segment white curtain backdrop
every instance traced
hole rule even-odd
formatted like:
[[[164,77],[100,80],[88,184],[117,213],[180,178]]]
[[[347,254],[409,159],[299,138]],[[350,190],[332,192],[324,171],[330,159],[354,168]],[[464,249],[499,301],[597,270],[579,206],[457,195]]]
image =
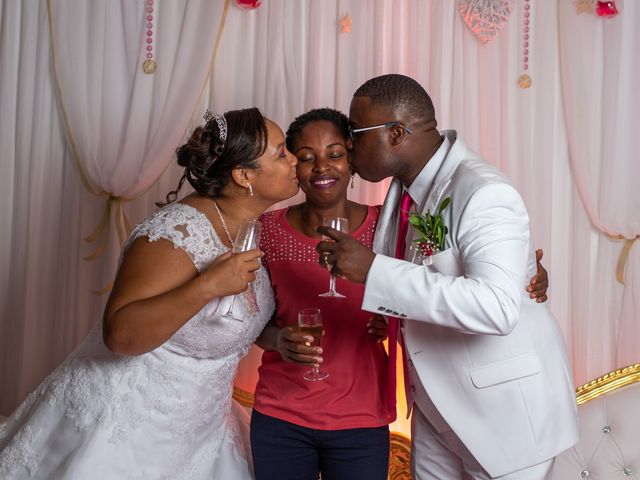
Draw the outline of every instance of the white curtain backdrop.
[[[578,16],[571,0],[532,2],[529,65],[533,86],[525,91],[516,84],[521,71],[523,2],[517,1],[512,16],[493,42],[482,45],[461,20],[454,0],[265,0],[256,11],[230,7],[211,79],[190,126],[197,122],[205,104],[221,111],[256,105],[284,128],[294,117],[312,107],[331,106],[347,112],[352,92],[365,80],[377,74],[397,72],[414,76],[432,94],[441,128],[456,128],[469,145],[505,171],[523,194],[528,207],[536,246],[545,250],[544,263],[551,274],[550,305],[566,335],[578,384],[618,367],[616,353],[637,343],[637,337],[618,336],[624,287],[615,280],[616,264],[623,241],[602,234],[595,220],[629,239],[638,234],[637,195],[621,188],[610,198],[617,185],[609,167],[622,176],[633,165],[631,142],[638,123],[632,116],[634,103],[621,96],[632,93],[630,84],[637,76],[639,8],[630,0],[617,20]],[[97,227],[105,202],[83,190],[70,152],[55,81],[45,0],[0,0],[0,137],[2,156],[0,219],[5,230],[0,239],[0,302],[0,413],[8,414],[26,394],[78,344],[100,313],[106,299],[87,292],[109,282],[117,252],[115,245],[91,263],[80,259],[92,250],[81,239]],[[104,174],[100,188],[112,192],[116,161],[146,176],[141,166],[169,161],[166,152],[150,158],[150,132],[160,131],[154,115],[141,110],[135,120],[113,135],[123,144],[142,137],[145,146],[133,158],[118,157],[94,168]],[[134,223],[153,211],[153,204],[178,182],[179,170],[172,165],[146,193],[123,206]],[[351,198],[366,203],[382,203],[387,183],[373,186],[357,179]],[[210,60],[212,44],[199,46],[197,55],[165,45],[173,54],[189,56],[187,70],[197,72]],[[156,0],[160,34],[178,40],[179,33],[160,30],[196,28],[189,23],[174,25],[161,17],[172,1]],[[237,382],[248,389],[255,380],[256,351],[243,366]],[[602,100],[611,104],[605,117],[591,95],[621,84],[624,89]],[[92,144],[106,140],[103,124],[82,125]],[[583,189],[596,207],[584,203],[576,186],[576,171],[590,171]],[[165,152],[181,143],[192,110],[186,109],[179,128]],[[135,197],[147,188],[135,178],[115,194]],[[592,54],[615,37],[618,59]],[[96,108],[95,119],[103,116],[104,103],[83,98],[84,112]],[[222,2],[210,2],[218,6],[207,20],[216,37]],[[80,70],[63,81],[83,88],[88,73]],[[165,84],[166,93],[191,101],[194,94]],[[637,306],[631,288],[639,279],[628,274],[625,301]],[[353,21],[351,32],[341,34],[338,19],[348,13]],[[589,124],[587,130],[574,122],[575,112],[603,123]],[[566,98],[576,88],[587,88],[585,97]],[[566,44],[564,39],[582,35],[589,41]],[[606,76],[606,84],[575,86]],[[618,201],[628,205],[620,216],[613,215]],[[640,254],[632,247],[627,273]],[[574,68],[589,75],[569,81]],[[113,73],[133,81],[136,71]],[[575,145],[589,142],[587,158]],[[163,45],[158,43],[156,50],[162,68]],[[104,17],[83,20],[104,25]],[[95,85],[94,91],[105,95],[105,86]],[[635,77],[627,71],[635,61]]]
[[[212,19],[222,17],[224,3],[204,0],[191,0],[183,2],[156,2],[132,1],[87,2],[80,0],[49,0],[53,60],[59,92],[59,102],[67,128],[67,136],[82,183],[88,191],[105,199],[105,213],[91,239],[100,243],[92,257],[101,253],[108,240],[108,231],[102,233],[113,217],[113,224],[118,235],[118,244],[122,244],[126,238],[127,223],[120,205],[136,198],[154,183],[172,160],[172,153],[181,140],[200,99],[212,63],[217,28]],[[153,32],[154,59],[160,67],[153,75],[143,72],[142,65],[147,57],[146,31]],[[152,18],[152,30],[146,26]]]
[[[598,260],[610,266],[616,263],[614,256],[620,251],[617,276],[619,281],[625,284],[620,312],[616,349],[616,365],[622,365],[639,362],[638,348],[634,341],[640,338],[640,248],[632,246],[640,234],[640,195],[637,190],[640,177],[640,164],[637,160],[636,144],[640,126],[638,115],[640,104],[637,81],[640,76],[640,31],[638,24],[640,17],[640,5],[636,2],[626,2],[624,15],[605,21],[593,16],[575,16],[570,4],[563,4],[560,10],[561,70],[567,130],[570,142],[570,157],[574,181],[592,224],[602,235],[605,244],[610,244],[604,239],[621,239],[612,253],[610,248],[598,255]],[[603,295],[611,295],[604,287]],[[594,70],[593,64],[603,66]]]

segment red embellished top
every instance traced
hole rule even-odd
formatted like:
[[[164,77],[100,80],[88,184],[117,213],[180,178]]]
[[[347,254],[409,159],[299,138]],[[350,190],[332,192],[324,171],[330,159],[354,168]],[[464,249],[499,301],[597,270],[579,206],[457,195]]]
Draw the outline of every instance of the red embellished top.
[[[329,289],[329,272],[319,265],[316,247],[319,240],[308,237],[291,227],[285,218],[287,208],[262,214],[263,231],[260,248],[264,254],[262,260],[269,273],[276,300],[276,322],[279,327],[296,324],[298,310],[315,307],[321,310],[325,334],[322,341],[323,355],[321,370],[330,373],[325,380],[313,382],[304,380],[303,375],[310,367],[285,362],[278,351],[267,352],[263,354],[255,396],[254,408],[261,413],[305,427],[323,430],[374,427],[383,426],[395,420],[395,413],[387,407],[386,394],[387,358],[382,344],[377,342],[375,336],[369,333],[366,325],[373,314],[360,310],[365,286],[338,279],[336,287],[346,298],[322,298],[317,295]],[[380,207],[369,207],[365,220],[352,236],[371,248]]]

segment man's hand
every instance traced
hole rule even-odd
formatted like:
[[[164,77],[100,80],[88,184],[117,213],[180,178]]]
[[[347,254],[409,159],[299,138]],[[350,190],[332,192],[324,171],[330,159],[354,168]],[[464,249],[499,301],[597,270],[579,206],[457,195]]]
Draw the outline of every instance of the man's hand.
[[[322,226],[316,228],[316,231],[327,237],[331,238],[334,241],[321,241],[316,248],[320,255],[320,264],[324,267],[330,266],[332,274],[355,283],[364,283],[375,256],[371,249],[367,247],[347,234],[338,231],[329,227]]]
[[[385,340],[388,336],[388,324],[385,318],[381,315],[375,313],[370,319],[367,324],[368,332],[369,333],[377,337],[377,342],[381,342]]]
[[[537,303],[546,302],[548,298],[546,293],[549,285],[548,276],[547,272],[540,262],[543,256],[543,250],[541,249],[536,250],[537,272],[535,276],[531,278],[530,283],[526,290],[530,294],[530,298],[535,299]]]

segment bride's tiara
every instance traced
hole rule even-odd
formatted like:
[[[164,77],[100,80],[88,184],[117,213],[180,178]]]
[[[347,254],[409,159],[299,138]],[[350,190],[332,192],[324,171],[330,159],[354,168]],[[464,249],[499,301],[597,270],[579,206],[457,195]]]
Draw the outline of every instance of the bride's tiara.
[[[210,120],[215,119],[218,127],[220,140],[224,143],[226,142],[227,134],[227,124],[226,119],[223,114],[220,114],[207,109],[203,116],[207,124]]]

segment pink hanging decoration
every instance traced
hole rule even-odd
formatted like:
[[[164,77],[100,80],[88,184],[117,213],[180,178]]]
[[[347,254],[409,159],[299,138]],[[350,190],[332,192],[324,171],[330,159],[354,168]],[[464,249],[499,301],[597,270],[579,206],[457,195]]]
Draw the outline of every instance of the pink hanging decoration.
[[[523,72],[518,79],[519,88],[525,89],[530,88],[532,83],[531,77],[528,73],[529,67],[530,41],[530,21],[531,13],[530,0],[524,0],[523,30],[522,55],[522,70]]]
[[[146,33],[145,39],[146,47],[146,59],[143,63],[143,71],[148,74],[154,74],[157,68],[157,65],[154,59],[154,0],[144,0],[145,7]]]
[[[595,1],[595,11],[598,16],[603,17],[609,18],[618,15],[619,11],[615,1]]]
[[[260,0],[236,0],[237,5],[242,8],[247,9],[255,9],[257,8],[261,5],[262,1]]]
[[[458,10],[463,20],[469,28],[483,43],[487,43],[495,38],[498,32],[504,25],[508,19],[511,13],[513,5],[513,0],[458,0]]]

